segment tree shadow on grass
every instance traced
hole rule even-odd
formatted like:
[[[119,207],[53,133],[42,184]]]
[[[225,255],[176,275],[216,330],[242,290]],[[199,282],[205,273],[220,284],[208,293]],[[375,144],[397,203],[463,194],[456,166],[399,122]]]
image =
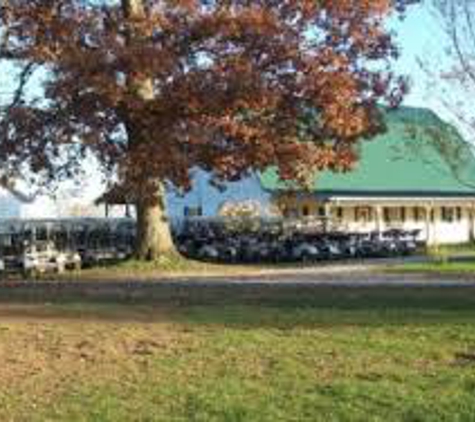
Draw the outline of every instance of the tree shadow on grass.
[[[340,286],[270,285],[265,287],[256,285],[204,286],[188,286],[168,284],[143,284],[99,285],[44,283],[38,285],[4,286],[0,287],[0,321],[7,319],[49,320],[72,320],[123,323],[133,322],[144,323],[170,322],[174,323],[224,326],[230,328],[246,328],[273,327],[282,329],[307,326],[354,325],[391,325],[410,324],[475,323],[475,286],[440,287],[400,286],[370,286],[358,287]]]

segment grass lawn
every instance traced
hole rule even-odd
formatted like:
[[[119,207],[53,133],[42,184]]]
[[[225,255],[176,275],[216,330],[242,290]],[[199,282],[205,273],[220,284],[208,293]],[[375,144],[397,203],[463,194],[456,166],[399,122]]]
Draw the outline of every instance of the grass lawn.
[[[318,267],[317,263],[312,265],[300,262],[264,263],[234,264],[203,262],[179,257],[151,262],[144,262],[133,260],[129,260],[108,265],[85,268],[79,271],[68,271],[64,274],[47,273],[38,275],[37,278],[49,280],[53,279],[84,280],[94,281],[99,280],[129,281],[130,279],[137,280],[155,280],[159,278],[170,278],[219,276],[249,276],[258,274],[300,270],[308,270]],[[10,279],[23,279],[22,274],[11,274]],[[334,264],[339,264],[335,260]]]
[[[134,280],[154,280],[158,278],[169,278],[215,276],[226,276],[238,274],[245,275],[267,270],[267,271],[279,268],[285,268],[285,265],[243,265],[211,263],[197,261],[180,257],[173,257],[151,262],[146,262],[131,260],[104,265],[98,265],[93,267],[85,268],[79,271],[68,270],[66,273],[60,274],[49,272],[43,274],[39,274],[34,278],[49,280],[55,279],[62,280],[66,278],[69,280],[88,280],[92,281],[103,280],[125,281]],[[15,280],[24,279],[23,273],[12,273],[7,276],[7,279]],[[296,264],[288,268],[301,268],[304,266]]]
[[[389,266],[386,270],[391,273],[420,273],[448,275],[455,274],[466,275],[475,274],[475,244],[460,244],[458,245],[445,245],[430,249],[426,252],[428,257],[431,258],[429,262],[421,263],[409,263],[393,265]]]
[[[451,275],[455,274],[466,275],[475,275],[475,258],[473,261],[455,262],[445,262],[441,263],[437,262],[417,263],[410,263],[397,265],[388,267],[387,272],[394,273],[406,274],[415,273],[444,274]]]
[[[31,421],[394,421],[473,421],[475,412],[475,296],[472,289],[429,289],[397,290],[387,288],[373,294],[360,289],[321,294],[315,302],[304,307],[282,303],[273,307],[236,305],[207,307],[163,307],[139,305],[60,304],[40,305],[0,305],[0,421]]]
[[[456,255],[475,256],[475,244],[473,243],[465,243],[461,244],[457,244],[440,246],[439,248],[442,249],[450,256]]]

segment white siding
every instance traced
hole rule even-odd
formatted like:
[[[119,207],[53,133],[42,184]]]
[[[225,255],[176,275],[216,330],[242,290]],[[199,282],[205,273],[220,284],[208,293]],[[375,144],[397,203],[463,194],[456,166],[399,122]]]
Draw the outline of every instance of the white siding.
[[[430,244],[452,244],[465,243],[469,242],[475,233],[471,234],[471,227],[469,207],[462,207],[462,214],[460,220],[456,219],[450,222],[443,221],[442,214],[442,207],[439,206],[434,209],[434,219],[430,222],[429,229],[426,220],[415,221],[413,216],[412,207],[406,207],[406,212],[407,216],[405,222],[397,221],[387,222],[381,221],[380,226],[381,230],[396,228],[407,230],[420,230],[420,239],[425,240]],[[364,232],[378,230],[378,225],[375,218],[368,222],[360,221],[355,221],[355,214],[354,207],[345,207],[344,209],[342,226],[350,231],[357,232]],[[449,208],[452,204],[444,204]]]

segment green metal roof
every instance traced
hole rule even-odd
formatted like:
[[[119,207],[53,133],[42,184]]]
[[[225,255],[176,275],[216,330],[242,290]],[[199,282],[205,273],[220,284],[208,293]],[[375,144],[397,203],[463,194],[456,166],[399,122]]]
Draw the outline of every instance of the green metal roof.
[[[438,195],[475,196],[475,157],[472,150],[453,127],[443,122],[436,114],[429,110],[403,107],[397,110],[385,112],[387,131],[371,140],[362,142],[359,148],[360,160],[353,171],[346,173],[332,173],[327,171],[316,174],[314,189],[315,193],[325,195],[398,195],[421,196]],[[276,169],[272,168],[259,175],[262,187],[269,191],[281,191],[295,188],[295,184],[280,179]]]

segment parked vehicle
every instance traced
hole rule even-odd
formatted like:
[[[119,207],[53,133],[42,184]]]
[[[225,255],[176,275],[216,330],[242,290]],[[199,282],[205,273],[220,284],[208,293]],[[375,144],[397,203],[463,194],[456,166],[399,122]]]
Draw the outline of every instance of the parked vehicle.
[[[86,218],[82,219],[19,220],[7,220],[0,223],[0,272],[38,272],[55,271],[59,272],[70,269],[79,269],[84,265],[93,265],[106,262],[123,260],[131,256],[134,247],[136,231],[135,222],[129,219],[103,219]]]
[[[59,251],[51,241],[38,241],[25,246],[21,259],[23,272],[28,275],[33,275],[39,273],[51,272],[62,273],[66,271],[66,269],[71,268],[79,269],[81,266],[81,259],[78,253],[68,253]]]
[[[135,225],[132,221],[125,219],[118,220],[106,219],[89,219],[78,224],[75,228],[76,247],[81,256],[85,266],[90,266],[112,262],[116,262],[127,259],[132,255],[135,242]]]
[[[309,219],[302,221],[298,219],[260,218],[233,218],[189,218],[172,233],[178,250],[185,256],[199,260],[228,263],[295,262],[299,261],[314,262],[347,259],[402,256],[415,253],[420,244],[416,241],[420,232],[395,229],[382,232],[349,233],[327,220]],[[136,225],[132,219],[103,219],[85,218],[81,219],[40,220],[9,220],[0,225],[0,274],[12,271],[29,272],[61,271],[121,261],[132,256],[136,237]]]
[[[302,223],[295,219],[288,220],[280,219],[248,219],[243,220],[218,218],[211,219],[194,218],[184,222],[183,230],[175,235],[178,250],[186,256],[193,258],[213,261],[253,263],[260,262],[280,262],[303,261],[314,262],[328,260],[387,257],[411,254],[417,250],[417,231],[388,230],[383,232],[349,233],[341,229],[339,230],[326,219],[322,222],[311,220]]]
[[[2,273],[11,272],[18,272],[22,270],[22,258],[24,246],[24,237],[11,226],[3,227],[0,236],[0,268]]]
[[[291,257],[292,260],[307,262],[314,262],[323,256],[322,255],[321,251],[316,245],[312,236],[299,235],[292,239],[292,245],[290,249]]]

